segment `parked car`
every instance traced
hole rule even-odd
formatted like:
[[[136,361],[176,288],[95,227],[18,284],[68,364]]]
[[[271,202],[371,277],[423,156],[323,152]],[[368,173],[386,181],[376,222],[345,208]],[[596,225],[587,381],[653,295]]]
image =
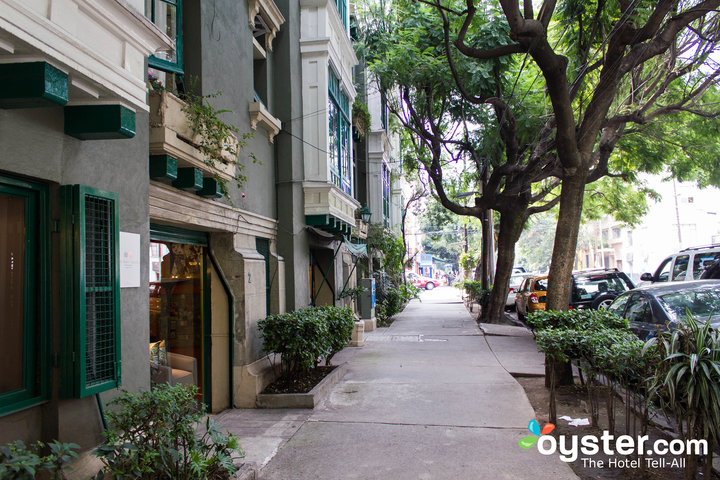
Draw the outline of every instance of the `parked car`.
[[[419,275],[413,272],[407,272],[406,275],[407,280],[411,282],[415,286],[422,289],[431,290],[439,285],[439,281],[432,278]]]
[[[515,300],[517,291],[521,288],[523,281],[527,278],[533,276],[532,274],[528,273],[513,273],[510,279],[508,295],[506,301],[506,308],[515,309]]]
[[[697,321],[705,322],[709,320],[714,328],[720,327],[720,280],[697,280],[695,281],[662,283],[636,288],[617,297],[607,310],[629,320],[631,330],[637,334],[640,339],[644,340],[656,336],[658,332],[674,326],[683,321],[689,312]]]
[[[516,293],[515,302],[518,318],[524,320],[528,314],[536,311],[545,309],[545,305],[547,289],[547,276],[531,276],[524,280],[520,288]]]
[[[617,296],[626,291],[631,290],[636,287],[628,276],[616,268],[609,269],[589,270],[574,272],[572,276],[570,308],[575,309],[594,309],[607,308]]]
[[[644,282],[650,282],[687,281],[700,279],[706,268],[707,268],[720,259],[720,243],[708,246],[687,248],[664,259],[653,274],[649,273],[643,273],[640,279]]]

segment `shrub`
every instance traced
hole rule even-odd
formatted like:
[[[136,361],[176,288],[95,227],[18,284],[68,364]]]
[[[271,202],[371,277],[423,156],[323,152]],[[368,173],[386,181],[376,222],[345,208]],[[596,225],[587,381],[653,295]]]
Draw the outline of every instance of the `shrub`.
[[[352,336],[352,332],[354,327],[355,316],[351,308],[346,306],[342,307],[328,306],[323,306],[316,309],[324,314],[327,325],[329,348],[329,353],[326,358],[325,365],[329,365],[331,360],[334,355],[345,347]]]
[[[50,477],[41,477],[57,480],[66,478],[63,473],[66,468],[64,464],[69,463],[78,456],[74,450],[80,449],[79,445],[72,443],[61,443],[55,440],[46,445],[41,441],[27,447],[24,442],[18,440],[0,447],[0,479],[34,479],[38,475],[46,474]],[[50,453],[44,456],[37,453],[47,446]]]
[[[720,445],[720,332],[712,327],[710,322],[700,324],[689,314],[684,323],[679,323],[673,331],[660,333],[660,337],[648,340],[648,346],[656,345],[662,361],[657,364],[652,390],[652,399],[657,399],[663,409],[671,413],[675,418],[681,439],[707,439],[712,452],[713,445]],[[697,460],[693,455],[689,455],[685,471],[693,474],[697,466]],[[706,474],[710,474],[709,469],[711,463],[711,455],[706,461]]]
[[[546,311],[537,311],[530,314],[525,322],[534,330],[553,328],[558,329],[575,329],[588,330],[605,328],[614,329],[628,329],[628,322],[620,317],[604,310],[580,310],[558,311],[548,310]]]
[[[335,353],[344,348],[351,337],[354,324],[354,314],[349,307],[320,306],[307,308],[283,314],[271,315],[257,323],[263,337],[263,348],[266,352],[280,354],[284,373],[291,374],[308,371],[317,366],[319,361],[324,358],[327,364]]]
[[[472,301],[476,302],[483,307],[487,307],[490,297],[492,289],[482,289],[482,282],[478,281],[462,281],[462,286],[468,293]]]
[[[198,390],[196,386],[160,384],[152,390],[135,394],[125,392],[110,404],[115,408],[108,412],[111,427],[105,432],[106,440],[94,453],[105,463],[105,467],[95,478],[102,479],[107,474],[114,479],[227,479],[237,471],[233,457],[242,455],[237,438],[231,434],[225,436],[218,431],[212,419],[208,418],[205,423],[205,433],[199,436],[194,428],[205,413],[203,408],[199,409],[195,396]]]
[[[315,367],[320,359],[329,355],[328,330],[327,322],[324,321],[324,315],[319,315],[315,308],[308,308],[282,314],[271,315],[257,323],[263,337],[263,347],[264,351],[281,355],[283,370],[287,373],[296,373],[309,370]]]

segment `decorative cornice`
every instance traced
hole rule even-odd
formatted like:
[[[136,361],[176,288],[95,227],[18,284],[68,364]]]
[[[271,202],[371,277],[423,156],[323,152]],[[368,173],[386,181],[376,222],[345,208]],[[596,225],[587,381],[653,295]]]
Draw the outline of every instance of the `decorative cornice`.
[[[248,0],[248,6],[249,24],[252,30],[255,25],[255,18],[258,14],[262,16],[270,30],[266,36],[265,47],[267,50],[272,51],[272,43],[285,19],[279,9],[272,0]]]
[[[274,143],[274,138],[280,131],[282,124],[280,120],[271,115],[262,103],[258,102],[251,102],[249,106],[250,120],[251,124],[250,125],[253,130],[257,129],[258,124],[266,130],[268,135],[268,139],[270,143]]]

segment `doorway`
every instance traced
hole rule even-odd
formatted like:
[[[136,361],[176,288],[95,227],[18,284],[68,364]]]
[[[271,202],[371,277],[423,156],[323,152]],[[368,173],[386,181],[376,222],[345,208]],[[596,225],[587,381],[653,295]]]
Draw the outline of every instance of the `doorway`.
[[[209,326],[210,322],[209,305],[210,294],[208,276],[207,240],[204,233],[173,231],[151,226],[150,255],[150,339],[151,383],[162,383],[194,385],[198,388],[197,401],[210,405],[209,374],[210,363]]]

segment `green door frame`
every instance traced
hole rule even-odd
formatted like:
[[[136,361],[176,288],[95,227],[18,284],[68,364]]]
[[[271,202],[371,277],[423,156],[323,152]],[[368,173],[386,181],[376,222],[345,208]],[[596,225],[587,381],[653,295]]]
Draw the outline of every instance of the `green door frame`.
[[[202,346],[202,374],[203,380],[202,384],[204,403],[211,407],[212,396],[211,373],[211,327],[212,307],[210,299],[210,262],[208,240],[208,234],[204,232],[193,231],[180,228],[154,224],[150,224],[150,241],[158,241],[189,244],[203,247],[202,292]]]

